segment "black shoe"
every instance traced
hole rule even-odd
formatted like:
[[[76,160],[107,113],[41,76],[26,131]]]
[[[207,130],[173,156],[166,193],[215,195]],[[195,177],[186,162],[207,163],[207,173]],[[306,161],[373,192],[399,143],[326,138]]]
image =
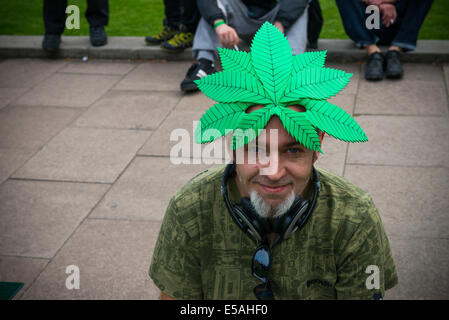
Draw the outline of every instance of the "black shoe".
[[[187,28],[181,24],[179,27],[179,32],[176,34],[170,39],[163,42],[162,41],[161,47],[164,51],[172,53],[178,53],[182,52],[187,48],[191,47],[193,43],[194,35],[191,31],[190,33]]]
[[[159,45],[166,41],[170,40],[172,38],[176,35],[178,31],[166,25],[164,25],[162,29],[159,33],[145,37],[145,43],[148,45]]]
[[[61,35],[51,34],[45,34],[42,44],[42,46],[43,50],[49,53],[51,53],[55,52],[59,49],[61,41]]]
[[[378,52],[372,53],[374,54],[369,55],[368,60],[365,67],[365,79],[368,80],[382,80],[384,75],[384,58],[382,54]]]
[[[181,86],[181,90],[185,92],[190,91],[197,91],[198,87],[194,81],[211,74],[216,71],[215,67],[212,61],[201,58],[198,62],[193,64],[189,69],[184,80],[182,81]]]
[[[403,75],[403,68],[400,59],[400,53],[394,50],[390,50],[386,53],[385,58],[385,69],[386,77],[390,79],[398,79],[402,77]]]
[[[102,46],[106,44],[107,42],[107,36],[105,31],[104,26],[99,26],[95,27],[91,27],[89,28],[90,34],[90,41],[93,46]]]

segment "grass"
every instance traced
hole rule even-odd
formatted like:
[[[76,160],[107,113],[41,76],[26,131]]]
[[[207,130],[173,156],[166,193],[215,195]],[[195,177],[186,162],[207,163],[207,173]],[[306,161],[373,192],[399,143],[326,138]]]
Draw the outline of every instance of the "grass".
[[[164,13],[163,0],[110,0],[110,19],[107,33],[111,36],[142,36],[158,32],[161,26]],[[42,35],[44,31],[42,12],[43,0],[0,0],[0,34],[15,35]],[[420,31],[419,39],[449,39],[449,30],[446,15],[449,10],[449,1],[436,0],[433,5]],[[325,22],[320,38],[348,39],[344,31],[339,13],[334,0],[320,0]],[[68,3],[78,5],[80,9],[80,30],[65,30],[64,35],[88,35],[88,23],[84,16],[86,5],[86,0],[69,0]]]

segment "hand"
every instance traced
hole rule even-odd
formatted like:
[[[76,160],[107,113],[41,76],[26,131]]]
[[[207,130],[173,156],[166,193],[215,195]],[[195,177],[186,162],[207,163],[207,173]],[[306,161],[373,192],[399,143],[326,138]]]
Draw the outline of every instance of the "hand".
[[[283,34],[285,30],[285,29],[282,23],[278,21],[275,21],[274,24],[274,26],[278,28]]]
[[[380,11],[382,15],[382,22],[387,28],[392,24],[393,24],[397,17],[397,12],[395,6],[391,4],[382,4],[380,7]]]
[[[234,28],[233,28],[226,24],[222,24],[215,29],[216,32],[219,37],[220,41],[224,47],[231,48],[232,48],[236,45],[238,45],[239,39],[238,35]]]

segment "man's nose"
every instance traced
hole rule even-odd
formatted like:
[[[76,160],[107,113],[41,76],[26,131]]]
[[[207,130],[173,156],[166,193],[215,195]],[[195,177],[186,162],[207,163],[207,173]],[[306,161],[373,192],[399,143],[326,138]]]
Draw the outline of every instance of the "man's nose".
[[[286,172],[285,168],[283,165],[278,152],[270,152],[270,154],[267,160],[265,163],[261,163],[259,167],[259,174],[265,176],[269,179],[273,181],[275,181],[279,180],[283,177],[285,176],[285,172]]]

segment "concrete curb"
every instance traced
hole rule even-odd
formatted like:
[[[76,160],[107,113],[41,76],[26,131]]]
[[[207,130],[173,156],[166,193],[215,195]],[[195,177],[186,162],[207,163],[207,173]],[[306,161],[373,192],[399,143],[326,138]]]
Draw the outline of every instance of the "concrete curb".
[[[158,46],[146,46],[142,37],[109,37],[107,46],[100,47],[94,47],[90,45],[89,37],[85,36],[80,37],[76,36],[63,36],[61,47],[58,53],[52,57],[57,58],[81,58],[86,56],[91,59],[129,59],[134,60],[138,59],[149,60],[162,59],[170,61],[186,61],[193,60],[190,48],[181,53],[177,54],[173,54],[162,51]],[[0,38],[0,58],[45,58],[49,56],[41,48],[43,36],[12,36],[2,35]],[[436,62],[449,62],[449,40],[420,40],[416,51],[402,55],[403,62],[433,63]],[[351,40],[329,39],[319,39],[319,50],[328,50],[327,57],[327,61],[332,62],[351,62],[364,61],[366,57],[364,50],[356,49]]]

